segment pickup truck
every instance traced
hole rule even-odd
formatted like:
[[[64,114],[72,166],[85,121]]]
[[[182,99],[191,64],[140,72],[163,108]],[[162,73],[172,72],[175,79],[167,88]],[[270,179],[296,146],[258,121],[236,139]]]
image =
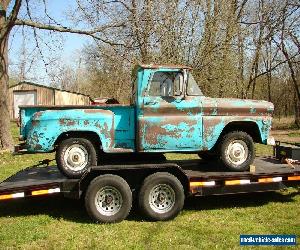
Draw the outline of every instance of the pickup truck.
[[[56,151],[56,159],[58,167],[65,175],[71,178],[80,178],[89,167],[100,163],[105,154],[113,154],[130,153],[137,154],[173,152],[181,153],[196,152],[203,159],[213,159],[221,161],[226,167],[233,171],[246,171],[254,160],[255,154],[254,142],[264,144],[273,143],[273,138],[269,136],[274,108],[272,103],[264,101],[222,98],[211,98],[204,96],[192,75],[190,67],[179,65],[139,65],[134,69],[130,105],[122,105],[118,104],[91,106],[20,106],[20,140],[24,142],[16,147],[16,151],[37,152],[49,152]]]

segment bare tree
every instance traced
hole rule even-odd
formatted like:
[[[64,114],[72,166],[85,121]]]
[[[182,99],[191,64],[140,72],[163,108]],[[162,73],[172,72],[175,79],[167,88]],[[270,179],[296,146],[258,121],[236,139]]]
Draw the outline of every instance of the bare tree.
[[[60,77],[58,72],[55,77],[66,86],[77,89],[94,96],[113,96],[126,103],[130,88],[130,78],[129,69],[136,63],[184,63],[193,66],[194,74],[205,94],[218,97],[242,97],[263,98],[274,102],[278,113],[288,115],[296,115],[296,123],[299,124],[299,78],[300,44],[299,40],[300,14],[300,6],[298,0],[194,0],[138,0],[116,0],[112,1],[100,0],[76,0],[76,9],[70,16],[76,27],[85,27],[85,29],[66,27],[55,20],[48,14],[46,0],[41,1],[44,17],[43,22],[36,18],[30,0],[1,0],[0,17],[1,32],[0,41],[1,56],[0,81],[0,148],[11,148],[12,142],[9,130],[7,94],[8,90],[7,57],[7,42],[13,26],[19,25],[31,28],[38,52],[42,58],[42,49],[39,43],[38,31],[82,34],[90,37],[96,42],[87,45],[82,54],[84,59],[80,71],[86,75],[85,80],[78,81],[78,69],[64,68]],[[287,97],[286,89],[292,92],[290,96],[296,96],[295,104],[291,105]],[[23,8],[25,19],[18,18],[21,6]],[[64,76],[69,73],[69,80]],[[78,82],[75,87],[71,82]],[[11,13],[6,13],[9,8]]]
[[[91,37],[96,40],[111,45],[123,46],[124,44],[107,39],[104,34],[106,30],[112,27],[121,27],[124,23],[116,23],[107,25],[103,24],[88,30],[83,30],[67,27],[58,23],[47,14],[46,2],[43,1],[46,16],[48,20],[43,23],[33,19],[30,7],[29,0],[21,1],[23,0],[0,0],[0,28],[1,26],[0,35],[0,77],[0,149],[12,149],[13,142],[10,130],[8,99],[8,88],[9,84],[8,67],[8,41],[12,28],[17,25],[25,26],[33,28],[33,32],[38,47],[38,39],[36,31],[38,29],[66,33],[72,33],[90,36]],[[26,12],[28,19],[18,19],[18,15],[22,4],[25,5]],[[12,6],[10,13],[7,13],[9,6]]]

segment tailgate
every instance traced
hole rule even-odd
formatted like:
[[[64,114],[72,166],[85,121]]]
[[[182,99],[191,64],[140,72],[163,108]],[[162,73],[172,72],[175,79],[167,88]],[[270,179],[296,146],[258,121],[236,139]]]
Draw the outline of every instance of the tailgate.
[[[27,134],[29,127],[30,129],[31,121],[32,119],[34,114],[40,111],[43,111],[49,109],[49,108],[41,106],[42,107],[36,106],[20,106],[20,115],[19,113],[20,121],[20,135],[22,135],[23,139],[26,139]]]

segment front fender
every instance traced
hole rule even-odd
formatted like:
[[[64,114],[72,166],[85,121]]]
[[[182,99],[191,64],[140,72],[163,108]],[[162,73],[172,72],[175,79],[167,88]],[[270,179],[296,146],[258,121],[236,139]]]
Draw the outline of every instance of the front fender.
[[[208,116],[203,118],[203,149],[208,150],[214,147],[226,126],[233,122],[252,122],[253,126],[257,126],[259,131],[260,139],[263,144],[267,144],[267,140],[271,127],[272,118],[269,116],[258,116],[246,117],[248,116],[234,118],[229,116]],[[242,126],[240,129],[242,130]],[[252,128],[255,129],[257,128]]]
[[[115,134],[114,133],[114,114],[111,110],[97,109],[72,109],[70,110],[49,110],[37,112],[32,118],[26,141],[26,147],[29,152],[49,152],[54,150],[56,139],[62,134],[68,132],[80,131],[81,132],[95,132],[99,137],[104,151],[106,151],[113,146]]]

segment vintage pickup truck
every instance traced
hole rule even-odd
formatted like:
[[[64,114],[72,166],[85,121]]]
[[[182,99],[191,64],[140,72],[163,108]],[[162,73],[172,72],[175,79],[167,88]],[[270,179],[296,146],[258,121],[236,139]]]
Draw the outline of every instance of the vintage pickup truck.
[[[191,73],[191,68],[180,65],[149,65],[140,65],[135,68],[130,105],[122,105],[118,104],[97,106],[26,106],[20,107],[20,139],[25,142],[16,147],[16,150],[24,149],[28,152],[47,152],[56,151],[56,160],[59,168],[67,176],[71,178],[80,178],[89,166],[99,164],[104,154],[121,153],[128,153],[187,152],[196,152],[204,159],[213,159],[220,160],[225,166],[234,171],[245,171],[253,161],[255,156],[254,142],[266,144],[272,140],[269,135],[274,107],[272,103],[265,101],[219,98],[210,98],[203,95]]]

